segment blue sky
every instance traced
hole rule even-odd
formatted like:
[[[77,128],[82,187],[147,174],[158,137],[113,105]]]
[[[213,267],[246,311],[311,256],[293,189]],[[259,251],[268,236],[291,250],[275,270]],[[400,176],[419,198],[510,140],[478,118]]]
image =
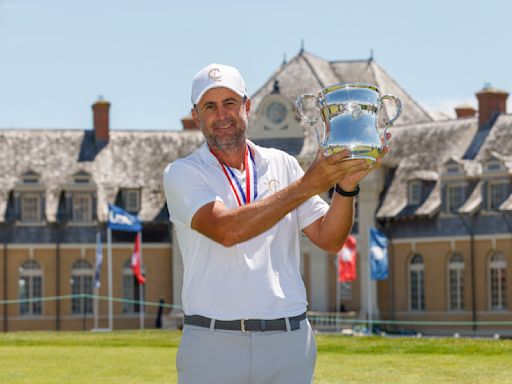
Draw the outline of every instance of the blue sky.
[[[367,59],[372,49],[376,61],[413,97],[429,110],[440,110],[451,113],[455,105],[466,101],[476,106],[475,94],[485,83],[512,92],[511,2],[492,0],[473,2],[467,1],[431,0],[427,2],[401,1],[292,1],[264,0],[249,2],[236,1],[106,0],[0,0],[0,128],[90,128],[92,124],[91,105],[100,95],[111,102],[111,129],[181,129],[180,119],[190,111],[190,79],[202,67],[212,62],[220,62],[237,66],[244,76],[250,93],[256,91],[281,63],[285,55],[289,60],[298,53],[303,38],[306,51],[328,60]]]

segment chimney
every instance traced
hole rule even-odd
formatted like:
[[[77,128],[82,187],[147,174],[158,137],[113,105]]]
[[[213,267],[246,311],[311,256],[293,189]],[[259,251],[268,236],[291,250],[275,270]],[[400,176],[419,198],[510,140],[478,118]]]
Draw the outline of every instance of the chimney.
[[[476,110],[469,104],[465,103],[455,107],[455,112],[458,120],[459,119],[472,118],[476,116]]]
[[[189,115],[181,119],[181,120],[183,127],[184,130],[197,129],[198,129],[198,127],[195,122],[193,118]]]
[[[492,118],[495,113],[503,114],[506,113],[506,104],[508,93],[494,88],[492,88],[490,84],[486,84],[482,90],[476,93],[476,96],[478,100],[479,118],[479,127],[486,123]]]
[[[100,96],[96,102],[92,105],[93,115],[93,123],[96,142],[103,142],[105,143],[109,141],[109,113],[110,103],[102,99],[104,98]]]

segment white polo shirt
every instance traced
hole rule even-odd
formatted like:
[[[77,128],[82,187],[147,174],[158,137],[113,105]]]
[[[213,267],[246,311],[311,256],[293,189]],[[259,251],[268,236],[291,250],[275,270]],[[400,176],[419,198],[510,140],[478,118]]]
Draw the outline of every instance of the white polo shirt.
[[[251,239],[231,247],[225,247],[191,228],[191,220],[199,208],[213,201],[221,201],[229,208],[238,208],[238,203],[228,180],[219,163],[204,144],[191,154],[168,165],[164,172],[164,186],[170,218],[174,225],[184,264],[182,299],[184,313],[188,315],[201,315],[221,320],[250,319],[271,319],[298,315],[306,310],[307,304],[305,288],[300,273],[300,231],[324,215],[328,208],[327,203],[318,196],[313,197],[291,212],[270,229]],[[261,200],[292,183],[303,175],[303,171],[295,158],[282,151],[258,146],[248,141],[253,151],[257,177],[257,200]],[[233,168],[233,172],[240,180],[243,186],[245,174]]]

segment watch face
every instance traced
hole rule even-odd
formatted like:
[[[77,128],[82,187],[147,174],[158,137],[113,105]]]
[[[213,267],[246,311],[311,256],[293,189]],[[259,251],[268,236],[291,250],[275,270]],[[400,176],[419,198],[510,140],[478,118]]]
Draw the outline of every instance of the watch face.
[[[276,124],[280,124],[285,120],[287,112],[286,106],[281,103],[277,102],[272,102],[268,107],[266,113],[267,118],[273,123]]]

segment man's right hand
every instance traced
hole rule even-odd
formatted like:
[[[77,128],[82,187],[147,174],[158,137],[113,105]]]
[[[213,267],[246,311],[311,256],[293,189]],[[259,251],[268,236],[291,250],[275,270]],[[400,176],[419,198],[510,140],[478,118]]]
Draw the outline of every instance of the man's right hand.
[[[325,156],[322,149],[319,149],[315,159],[303,176],[303,181],[310,189],[313,194],[320,194],[330,189],[337,183],[342,183],[344,190],[350,191],[356,188],[357,184],[373,169],[372,164],[363,159],[347,159],[351,153],[347,148],[337,153],[331,155]]]

